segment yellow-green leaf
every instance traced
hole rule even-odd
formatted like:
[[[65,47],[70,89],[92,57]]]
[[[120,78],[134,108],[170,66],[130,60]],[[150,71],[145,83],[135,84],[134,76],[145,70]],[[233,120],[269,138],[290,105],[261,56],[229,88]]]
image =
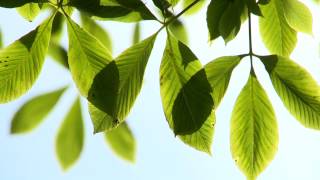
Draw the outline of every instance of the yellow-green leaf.
[[[133,162],[135,161],[136,147],[136,142],[132,133],[130,129],[127,124],[127,123],[124,122],[116,128],[111,131],[105,133],[105,139],[115,154],[127,161]]]
[[[269,56],[261,57],[262,62],[264,63],[272,81],[274,87],[277,93],[286,107],[291,113],[300,123],[306,127],[319,130],[320,128],[320,92],[318,83],[314,80],[312,76],[302,67],[295,63],[291,60],[287,58],[273,55],[274,56]]]
[[[16,134],[25,133],[29,132],[39,126],[41,122],[43,122],[46,117],[50,112],[56,104],[63,92],[64,92],[65,88],[38,96],[35,97],[25,103],[15,114],[11,123],[11,134]]]
[[[9,101],[13,100],[19,97],[23,94],[30,89],[40,73],[47,51],[50,39],[53,16],[46,20],[34,30],[29,33],[5,48],[0,50],[0,103],[5,103]]]
[[[261,86],[253,72],[251,72],[247,83],[238,97],[232,114],[231,123],[231,150],[233,158],[237,165],[249,180],[254,179],[265,169],[274,157],[278,146],[278,131],[276,119],[273,108],[264,90]]]
[[[70,168],[79,158],[82,151],[83,146],[84,142],[84,130],[83,119],[81,113],[80,100],[78,97],[77,99],[71,108],[60,127],[58,132],[57,135],[55,145],[57,157],[63,169],[66,170]]]
[[[26,4],[18,8],[17,9],[18,13],[27,20],[31,22],[32,21],[35,19],[40,12],[41,9],[38,3],[30,3]]]

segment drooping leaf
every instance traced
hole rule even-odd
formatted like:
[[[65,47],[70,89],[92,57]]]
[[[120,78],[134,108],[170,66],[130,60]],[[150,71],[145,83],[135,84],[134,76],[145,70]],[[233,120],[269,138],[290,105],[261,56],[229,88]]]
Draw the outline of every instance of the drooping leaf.
[[[249,12],[250,12],[256,15],[261,16],[262,16],[262,13],[260,8],[257,2],[255,1],[257,0],[246,0],[246,4],[248,8]]]
[[[64,92],[65,88],[38,96],[35,97],[25,103],[15,114],[11,123],[11,134],[16,134],[25,133],[29,132],[39,126],[41,122],[43,122],[46,117],[53,108],[59,99],[63,92]]]
[[[92,84],[95,77],[108,63],[112,61],[112,56],[102,43],[70,19],[68,19],[68,30],[69,42],[68,61],[71,73],[74,81],[78,88],[80,92],[83,96],[87,97]]]
[[[283,56],[289,56],[295,47],[297,42],[297,32],[290,27],[285,17],[284,10],[283,0],[272,0],[266,5],[262,5],[261,8],[263,16],[259,18],[260,31],[262,39],[265,45],[271,53],[277,54]]]
[[[136,43],[140,42],[141,36],[140,23],[136,23],[134,27],[133,37],[132,40],[132,44],[136,44]]]
[[[211,95],[211,88],[206,76],[205,70],[201,69],[201,65],[199,61],[189,48],[179,41],[175,39],[172,35],[168,34],[167,43],[161,64],[160,71],[160,89],[163,107],[165,115],[171,129],[173,129],[175,134],[180,135],[183,140],[185,137],[185,142],[195,148],[200,149],[204,142],[206,145],[211,144],[212,139],[213,129],[209,134],[205,133],[207,129],[204,124],[211,124],[204,121],[209,121],[211,112],[213,109],[213,101]],[[188,143],[187,139],[192,139],[194,138],[189,136],[194,135],[200,138],[205,137],[197,144],[194,140],[192,143]],[[203,136],[197,136],[200,132]],[[209,151],[208,149],[203,151]]]
[[[84,142],[84,130],[83,119],[81,114],[80,99],[78,98],[73,105],[64,120],[60,127],[60,128],[57,134],[55,145],[57,157],[63,169],[66,170],[70,168],[79,158],[82,151],[83,146]]]
[[[18,8],[17,9],[18,13],[27,20],[30,21],[30,22],[34,20],[40,12],[41,9],[39,4],[37,3],[29,3],[27,4],[26,4]]]
[[[5,103],[9,101],[13,100],[24,94],[28,90],[29,90],[37,78],[41,70],[47,51],[50,39],[51,30],[53,17],[46,20],[34,30],[0,51],[0,103]]]
[[[209,32],[209,40],[213,40],[219,37],[220,36],[222,36],[226,43],[235,38],[239,31],[243,17],[242,17],[245,12],[247,12],[246,9],[246,5],[245,1],[241,0],[228,1],[224,0],[211,0],[207,10],[207,24]]]
[[[172,22],[168,27],[168,28],[173,35],[180,41],[185,44],[188,44],[188,34],[186,29],[182,21],[178,20],[176,20]]]
[[[264,90],[261,86],[253,72],[251,72],[247,83],[238,97],[232,114],[231,123],[231,150],[233,158],[240,169],[247,177],[247,179],[255,179],[268,165],[274,157],[278,146],[278,131],[276,119],[273,108]]]
[[[215,108],[217,108],[221,101],[226,91],[229,84],[229,80],[230,80],[233,69],[238,65],[242,57],[240,56],[224,56],[226,57],[221,57],[214,60],[207,64],[204,68],[206,72],[208,80],[211,86],[215,105]]]
[[[9,8],[13,8],[20,7],[28,3],[46,3],[49,1],[47,0],[1,0],[0,3],[0,7]]]
[[[111,5],[109,0],[89,0],[91,1],[85,0],[70,0],[68,4],[69,5],[89,14],[89,15],[94,17],[100,20],[112,20],[126,22],[134,22],[142,20],[156,20],[156,18],[149,10],[142,1],[138,0],[112,0],[113,4]]]
[[[89,17],[82,13],[80,15],[82,23],[83,28],[87,31],[92,35],[96,37],[111,53],[112,51],[112,43],[111,38],[106,30],[99,25],[93,20]]]
[[[126,122],[124,122],[116,128],[109,132],[105,132],[105,139],[108,144],[115,154],[127,161],[133,162],[135,161],[136,147],[136,142],[132,133]]]
[[[281,99],[283,103],[290,112],[300,123],[306,127],[319,130],[320,128],[320,94],[319,87],[317,83],[309,73],[303,68],[289,59],[284,57],[274,55],[270,56],[261,57],[262,62],[264,63],[272,81],[274,87],[277,93]]]
[[[312,15],[309,9],[301,2],[297,0],[282,0],[283,2],[283,8],[285,17],[288,23],[291,27],[297,31],[303,32],[305,33],[312,34]]]
[[[66,50],[60,45],[52,41],[50,43],[48,52],[49,56],[50,56],[57,62],[64,67],[68,69],[69,68],[68,61],[68,55]]]
[[[103,111],[112,117],[112,121],[119,123],[123,122],[126,118],[138,95],[141,89],[145,69],[155,41],[157,33],[148,38],[134,45],[126,50],[97,74],[90,89],[89,93],[88,100],[93,104],[99,109]],[[97,123],[98,125],[106,122],[102,122],[101,123]],[[97,127],[94,129],[102,129]]]

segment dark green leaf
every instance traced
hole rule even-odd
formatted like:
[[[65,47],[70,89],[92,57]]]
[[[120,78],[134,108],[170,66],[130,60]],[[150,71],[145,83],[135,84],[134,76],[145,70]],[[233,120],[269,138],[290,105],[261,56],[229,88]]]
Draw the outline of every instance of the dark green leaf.
[[[84,130],[83,119],[81,114],[80,99],[78,98],[75,102],[74,104],[65,118],[58,132],[55,145],[57,157],[63,169],[66,170],[70,168],[79,158],[82,151],[83,146],[84,142]]]
[[[43,22],[43,23],[34,30],[0,51],[0,103],[4,103],[12,100],[17,98],[22,95],[31,88],[40,73],[47,51],[50,39],[53,17],[51,17]]]
[[[118,155],[120,157],[128,161],[133,162],[135,161],[136,145],[136,143],[133,135],[127,124],[124,122],[116,128],[109,132],[106,132],[105,135],[106,142],[109,144],[114,153]]]
[[[264,63],[272,81],[274,87],[279,96],[286,107],[296,119],[300,121],[300,123],[306,127],[319,130],[320,128],[320,94],[319,87],[317,83],[309,73],[303,68],[289,59],[284,57],[274,55],[270,56],[261,57],[262,62]]]
[[[35,97],[25,103],[15,114],[11,123],[11,133],[13,134],[17,134],[29,132],[39,126],[41,122],[43,122],[46,117],[50,112],[53,108],[59,99],[62,94],[65,90],[65,88],[64,88],[49,93],[38,96]]]
[[[138,0],[102,0],[100,3],[100,0],[70,0],[69,5],[89,14],[89,15],[97,18],[101,20],[113,20],[127,22],[133,22],[143,20],[156,20],[156,18],[149,10],[142,1]],[[110,4],[112,1],[112,5]]]
[[[51,42],[54,41],[56,43],[58,43],[61,37],[63,30],[64,22],[65,20],[62,14],[61,13],[57,13],[53,21],[52,28],[51,38]],[[54,11],[53,13],[55,13]]]
[[[49,1],[47,0],[1,0],[0,3],[0,7],[9,8],[13,8],[20,7],[28,3],[46,3]]]
[[[64,67],[68,69],[69,67],[68,62],[68,58],[67,51],[60,45],[59,45],[56,43],[52,41],[51,40],[49,47],[48,54],[57,62]]]
[[[204,68],[206,72],[208,80],[211,86],[213,91],[212,92],[214,100],[215,106],[215,108],[217,108],[221,101],[226,91],[229,84],[229,81],[233,70],[239,63],[242,57],[238,56],[224,56],[226,57],[221,57],[214,60],[207,64]]]
[[[87,31],[92,35],[96,37],[111,53],[112,51],[112,42],[110,37],[107,31],[99,25],[93,20],[89,17],[82,13],[80,15],[82,23],[83,28]]]
[[[172,22],[168,27],[170,31],[177,39],[185,44],[188,44],[188,38],[187,31],[183,23],[180,20],[176,20]]]
[[[253,72],[251,72],[248,82],[242,90],[237,100],[232,114],[231,123],[231,150],[233,158],[238,166],[244,173],[247,177],[247,179],[255,179],[268,165],[274,157],[278,146],[278,129],[276,119],[273,108],[264,90],[261,86]]]
[[[26,4],[18,8],[17,9],[18,13],[27,20],[30,21],[30,22],[34,20],[40,12],[41,9],[39,4],[37,3],[29,3],[27,4]]]

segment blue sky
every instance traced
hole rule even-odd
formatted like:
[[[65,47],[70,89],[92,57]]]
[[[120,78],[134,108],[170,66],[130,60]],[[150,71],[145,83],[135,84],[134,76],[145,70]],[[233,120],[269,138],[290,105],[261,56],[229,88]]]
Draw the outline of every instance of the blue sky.
[[[165,43],[165,35],[163,31],[158,37],[147,67],[143,88],[128,119],[129,124],[136,138],[138,147],[136,163],[131,165],[115,156],[105,142],[102,135],[93,135],[93,129],[86,108],[86,102],[82,101],[86,127],[85,145],[81,157],[75,166],[67,172],[62,171],[55,156],[54,147],[54,140],[59,126],[69,107],[76,96],[76,88],[71,86],[58,105],[42,125],[30,134],[15,136],[9,134],[10,121],[14,113],[23,102],[40,93],[56,89],[72,82],[68,72],[52,61],[47,58],[40,77],[32,89],[25,95],[19,99],[7,104],[0,105],[0,140],[1,144],[0,153],[0,179],[7,180],[23,179],[28,180],[54,180],[58,179],[65,180],[75,179],[79,180],[92,179],[146,180],[181,179],[188,180],[199,179],[203,180],[222,179],[245,179],[233,161],[230,152],[229,136],[230,132],[230,115],[236,98],[247,79],[249,71],[249,65],[248,60],[243,61],[235,70],[231,79],[230,85],[225,97],[217,112],[217,119],[212,152],[212,156],[196,151],[182,143],[179,139],[175,138],[166,121],[162,109],[159,88],[159,66]],[[311,180],[320,178],[320,132],[304,128],[287,111],[273,89],[267,74],[259,61],[255,60],[254,64],[260,81],[272,102],[277,116],[280,135],[278,152],[275,158],[266,170],[260,175],[259,179],[286,179],[295,180],[306,179]],[[220,56],[248,53],[248,31],[246,23],[242,28],[237,38],[226,46],[222,39],[209,43],[206,26],[204,9],[199,14],[184,18],[189,33],[190,47],[204,64]],[[299,42],[291,58],[308,70],[319,83],[320,80],[320,63],[319,52],[320,26],[320,15],[319,6],[317,7],[307,1],[308,5],[314,13],[314,37],[299,34]],[[0,9],[0,27],[4,35],[5,46],[9,44],[34,28],[46,17],[46,13],[41,14],[34,22],[30,23],[21,18],[13,9]],[[127,24],[111,22],[100,22],[103,26],[109,30],[114,44],[114,57],[130,45],[133,24]],[[261,42],[256,18],[253,18],[253,31],[254,51],[258,54],[269,54]],[[142,22],[142,34],[144,38],[150,35],[160,27],[156,22]],[[68,42],[65,34],[63,44],[66,48]],[[148,2],[148,6],[152,3]]]

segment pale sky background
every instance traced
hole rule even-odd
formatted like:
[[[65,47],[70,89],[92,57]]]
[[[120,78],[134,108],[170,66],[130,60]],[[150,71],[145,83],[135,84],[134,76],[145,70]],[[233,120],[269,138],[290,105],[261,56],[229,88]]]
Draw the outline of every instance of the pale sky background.
[[[74,86],[67,91],[56,107],[44,122],[30,134],[15,136],[9,134],[11,119],[21,104],[37,94],[53,90],[72,82],[70,76],[67,71],[48,58],[45,63],[39,79],[30,91],[19,99],[7,104],[0,105],[0,179],[7,180],[68,180],[105,179],[128,180],[175,180],[179,179],[186,180],[202,179],[200,180],[227,179],[244,180],[245,178],[232,160],[229,141],[231,112],[237,96],[247,80],[250,65],[248,59],[243,61],[234,71],[227,93],[216,113],[217,118],[211,156],[193,149],[182,143],[179,139],[175,138],[166,121],[162,109],[159,88],[159,67],[165,43],[165,32],[163,31],[158,37],[149,61],[142,90],[129,116],[128,121],[137,141],[137,156],[135,164],[131,164],[116,157],[105,143],[102,135],[93,135],[93,128],[83,99],[83,105],[85,121],[85,143],[82,155],[76,165],[66,172],[62,171],[55,156],[54,145],[55,136],[63,118],[67,112],[76,95],[76,90]],[[273,89],[271,82],[261,63],[255,59],[254,64],[258,77],[274,106],[278,122],[280,137],[278,151],[275,158],[264,172],[258,178],[262,180],[278,179],[299,180],[315,180],[320,179],[320,132],[304,128],[298,121],[293,118],[285,108]],[[247,24],[243,25],[238,37],[226,46],[221,38],[212,43],[208,43],[208,33],[205,20],[206,7],[201,12],[196,15],[183,18],[189,33],[190,47],[203,64],[221,56],[241,54],[248,52],[248,31]],[[319,51],[320,29],[320,6],[316,6],[309,1],[304,1],[313,12],[314,22],[314,36],[299,34],[299,42],[291,57],[309,71],[318,82],[320,82],[320,64]],[[6,9],[0,8],[0,27],[3,33],[5,46],[34,29],[48,14],[43,12],[32,24],[26,21],[16,13],[15,9]],[[134,24],[130,24],[110,22],[100,22],[107,29],[112,37],[115,56],[125,49],[130,46]],[[257,18],[253,18],[253,49],[258,54],[269,54],[260,41]],[[158,22],[142,22],[142,35],[145,39],[160,27]],[[65,32],[63,39],[63,45],[67,48],[68,40]],[[146,5],[152,8],[151,0]]]

